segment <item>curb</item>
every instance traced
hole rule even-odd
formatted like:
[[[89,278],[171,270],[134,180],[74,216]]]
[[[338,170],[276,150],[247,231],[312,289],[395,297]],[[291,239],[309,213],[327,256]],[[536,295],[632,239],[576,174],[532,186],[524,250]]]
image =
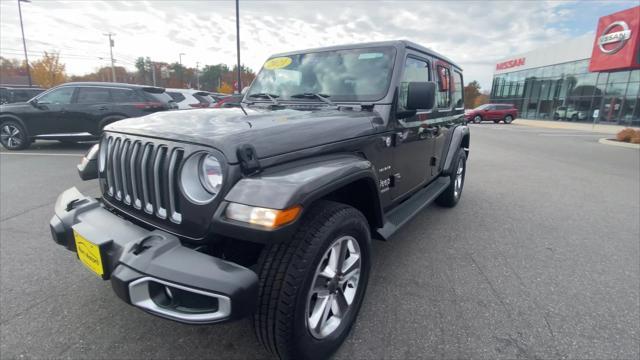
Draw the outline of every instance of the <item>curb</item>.
[[[540,120],[524,119],[515,119],[513,124],[537,128],[557,129],[590,132],[594,132],[608,134],[616,134],[625,127],[617,125],[581,123],[577,123],[561,121]]]
[[[640,144],[636,144],[617,141],[610,140],[605,138],[602,138],[597,141],[601,144],[622,147],[634,149],[640,149]]]

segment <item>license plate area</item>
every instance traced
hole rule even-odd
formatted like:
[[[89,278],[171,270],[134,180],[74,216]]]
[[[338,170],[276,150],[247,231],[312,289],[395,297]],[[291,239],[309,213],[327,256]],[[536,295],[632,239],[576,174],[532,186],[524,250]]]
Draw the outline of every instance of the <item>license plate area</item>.
[[[99,245],[95,244],[87,239],[77,231],[74,228],[73,232],[76,248],[77,255],[79,259],[83,264],[86,267],[91,271],[102,278],[105,278],[105,274],[104,253]]]

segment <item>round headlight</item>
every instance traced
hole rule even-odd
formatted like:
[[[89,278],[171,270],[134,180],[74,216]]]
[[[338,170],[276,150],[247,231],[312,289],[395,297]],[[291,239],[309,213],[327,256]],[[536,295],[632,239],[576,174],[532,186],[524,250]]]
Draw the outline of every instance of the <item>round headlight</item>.
[[[200,180],[204,188],[210,193],[214,195],[220,192],[222,186],[223,178],[223,172],[222,167],[219,161],[212,155],[208,154],[203,156],[200,161]]]
[[[180,174],[180,187],[184,195],[193,203],[200,205],[206,204],[213,200],[222,189],[224,175],[224,164],[214,154],[207,152],[199,152],[189,156],[184,162]]]

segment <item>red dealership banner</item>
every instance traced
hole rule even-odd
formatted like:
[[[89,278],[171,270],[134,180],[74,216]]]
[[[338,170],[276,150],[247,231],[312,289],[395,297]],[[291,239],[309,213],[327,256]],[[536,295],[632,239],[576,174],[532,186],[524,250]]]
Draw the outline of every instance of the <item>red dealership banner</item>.
[[[514,59],[506,61],[496,64],[496,70],[503,70],[515,67],[517,67],[525,65],[526,58],[517,58],[519,59]]]
[[[590,72],[613,71],[640,68],[640,6],[636,7],[601,17],[599,20],[593,47],[589,70]]]

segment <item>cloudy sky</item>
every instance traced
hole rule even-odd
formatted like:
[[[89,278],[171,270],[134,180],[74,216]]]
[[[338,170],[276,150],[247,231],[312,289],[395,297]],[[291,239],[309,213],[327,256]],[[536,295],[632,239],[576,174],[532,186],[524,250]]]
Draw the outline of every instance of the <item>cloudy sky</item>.
[[[494,65],[498,59],[594,31],[600,16],[635,6],[637,1],[445,1],[254,1],[240,0],[242,62],[257,71],[271,53],[348,43],[400,39],[412,40],[444,54],[460,64],[465,69],[465,81],[478,80],[484,88],[489,88]],[[133,70],[136,56],[148,56],[154,61],[177,62],[179,53],[184,53],[183,64],[193,67],[197,64],[235,63],[235,1],[169,1],[165,0],[135,1],[34,0],[22,5],[27,47],[31,58],[37,58],[44,51],[58,51],[70,74],[84,74],[108,64],[109,52],[105,32],[116,33],[114,55],[118,64]],[[21,59],[22,49],[17,4],[17,0],[0,0],[0,56]]]

